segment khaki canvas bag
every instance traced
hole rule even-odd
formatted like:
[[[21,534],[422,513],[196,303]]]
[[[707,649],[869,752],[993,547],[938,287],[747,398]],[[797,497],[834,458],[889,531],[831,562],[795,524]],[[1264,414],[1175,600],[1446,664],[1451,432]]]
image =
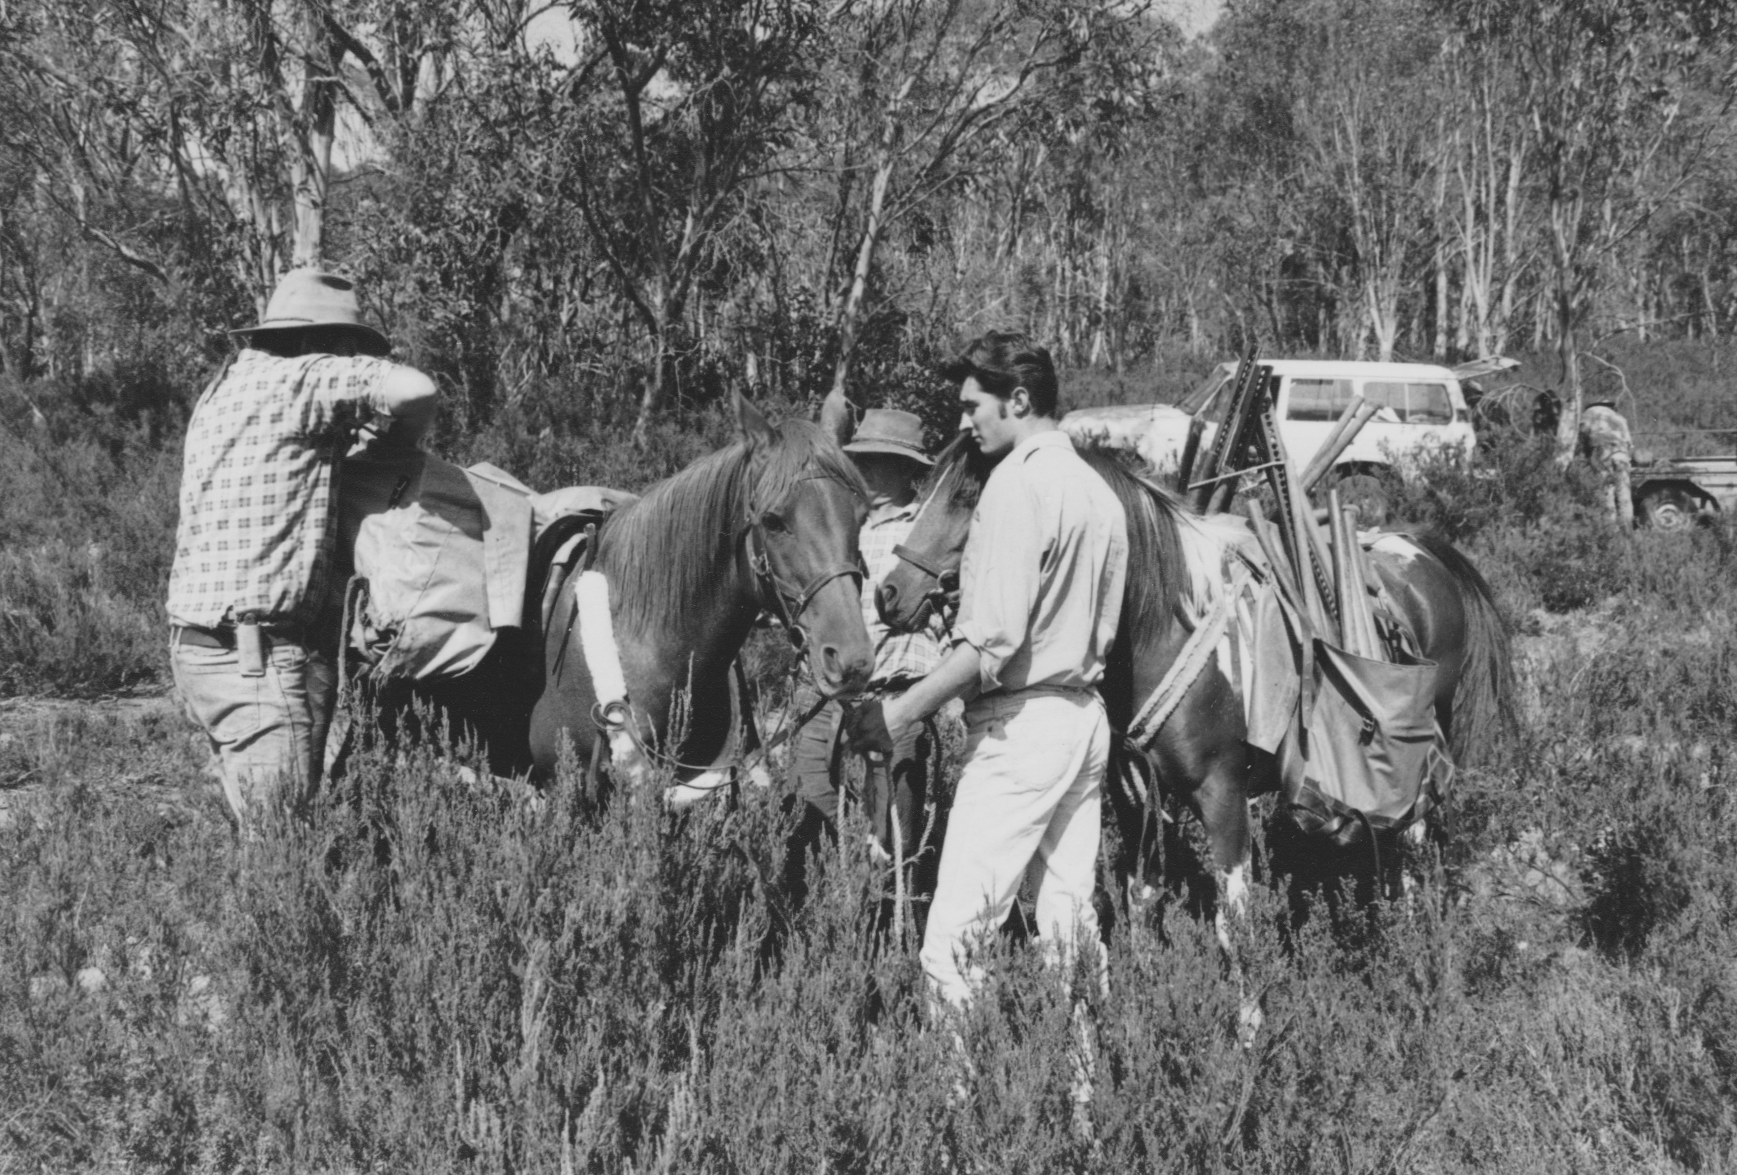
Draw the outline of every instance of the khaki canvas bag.
[[[365,591],[356,591],[346,639],[378,678],[423,681],[455,677],[473,670],[493,647],[500,631],[523,625],[526,579],[534,527],[532,491],[505,472],[484,463],[465,470],[419,450],[380,448],[345,460],[340,471],[340,540]]]

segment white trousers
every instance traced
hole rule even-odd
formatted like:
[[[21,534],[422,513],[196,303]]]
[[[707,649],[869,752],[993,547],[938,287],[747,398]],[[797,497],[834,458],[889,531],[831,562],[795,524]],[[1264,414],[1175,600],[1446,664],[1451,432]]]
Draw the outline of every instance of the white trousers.
[[[1094,952],[1099,986],[1107,981],[1107,962],[1092,901],[1100,836],[1101,791],[1111,735],[1101,700],[1095,692],[1038,689],[982,697],[967,708],[967,755],[949,820],[921,955],[923,967],[936,995],[958,1008],[965,1006],[982,971],[969,961],[970,951],[991,943],[1010,911],[1023,878],[1031,883],[1040,944],[1052,961],[1071,971],[1076,946]]]

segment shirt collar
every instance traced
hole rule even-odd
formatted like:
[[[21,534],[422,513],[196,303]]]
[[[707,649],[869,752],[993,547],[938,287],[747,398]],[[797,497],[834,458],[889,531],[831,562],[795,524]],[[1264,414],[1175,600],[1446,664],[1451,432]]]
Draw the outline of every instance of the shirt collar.
[[[1008,454],[1009,459],[1027,460],[1033,453],[1041,450],[1059,448],[1074,451],[1073,443],[1066,433],[1059,429],[1046,429],[1022,440]]]

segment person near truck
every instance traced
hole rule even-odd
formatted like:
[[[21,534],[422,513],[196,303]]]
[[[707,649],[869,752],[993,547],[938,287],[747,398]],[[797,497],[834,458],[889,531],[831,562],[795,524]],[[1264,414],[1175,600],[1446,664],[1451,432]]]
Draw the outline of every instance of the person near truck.
[[[174,681],[186,708],[206,732],[229,806],[245,832],[282,793],[292,800],[317,783],[335,697],[338,645],[337,596],[343,585],[334,583],[337,463],[360,437],[415,445],[433,422],[437,390],[428,375],[387,359],[387,337],[363,320],[354,286],[344,276],[304,267],[282,277],[259,324],[236,332],[244,345],[196,402],[187,430],[176,547],[167,599]]]
[[[1634,509],[1631,482],[1633,443],[1628,423],[1611,401],[1599,401],[1585,407],[1579,422],[1579,448],[1603,481],[1603,500],[1606,516],[1624,529],[1633,529]]]

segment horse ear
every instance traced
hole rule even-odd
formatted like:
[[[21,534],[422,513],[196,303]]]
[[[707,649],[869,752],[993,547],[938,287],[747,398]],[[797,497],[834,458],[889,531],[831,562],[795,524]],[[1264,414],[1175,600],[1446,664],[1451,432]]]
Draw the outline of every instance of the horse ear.
[[[751,445],[770,444],[775,438],[774,430],[764,415],[748,400],[738,392],[736,396],[737,431],[740,436]]]
[[[856,412],[854,407],[839,388],[834,388],[827,396],[821,405],[818,422],[823,431],[832,436],[841,448],[853,439]]]

